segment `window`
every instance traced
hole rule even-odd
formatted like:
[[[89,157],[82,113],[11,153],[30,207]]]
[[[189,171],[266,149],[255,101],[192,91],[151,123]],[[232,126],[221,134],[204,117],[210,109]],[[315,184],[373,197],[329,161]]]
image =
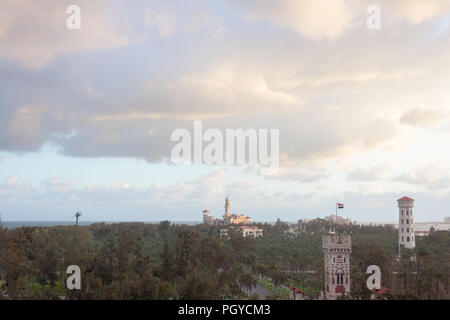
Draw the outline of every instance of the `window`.
[[[336,276],[336,282],[339,286],[340,285],[344,284],[344,274],[340,272],[341,273],[337,273]]]
[[[406,210],[406,214],[408,217],[409,214],[409,210]]]
[[[403,225],[403,221],[404,221],[402,218],[401,222]]]
[[[409,233],[409,228],[405,229],[408,230],[405,232]]]
[[[404,241],[404,237],[402,235],[402,243]]]
[[[344,256],[344,263],[346,263],[346,258]]]
[[[409,224],[409,219],[406,219],[406,224]]]
[[[401,229],[403,234],[404,231],[404,228]]]
[[[404,215],[403,209],[401,212],[402,216]]]
[[[410,237],[408,236],[407,238],[407,242],[409,242],[410,241]]]

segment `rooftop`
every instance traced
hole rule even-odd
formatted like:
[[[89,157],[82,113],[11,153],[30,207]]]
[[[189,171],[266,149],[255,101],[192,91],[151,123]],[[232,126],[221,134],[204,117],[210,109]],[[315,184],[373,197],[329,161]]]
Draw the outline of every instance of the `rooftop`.
[[[398,201],[413,201],[415,200],[406,196],[403,197],[397,200]]]

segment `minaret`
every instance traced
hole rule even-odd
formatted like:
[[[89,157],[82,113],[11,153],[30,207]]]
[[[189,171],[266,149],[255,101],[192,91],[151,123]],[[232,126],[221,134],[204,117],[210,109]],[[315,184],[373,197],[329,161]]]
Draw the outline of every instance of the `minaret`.
[[[411,249],[415,247],[415,239],[413,225],[413,213],[414,199],[405,196],[397,200],[399,209],[399,249],[402,245],[403,247]]]
[[[330,233],[322,236],[322,248],[324,255],[325,277],[325,299],[330,300],[334,300],[342,295],[346,296],[350,295],[350,264],[351,242],[351,235]]]
[[[224,216],[229,216],[231,215],[230,210],[230,201],[227,195],[227,198],[225,200],[225,212]]]

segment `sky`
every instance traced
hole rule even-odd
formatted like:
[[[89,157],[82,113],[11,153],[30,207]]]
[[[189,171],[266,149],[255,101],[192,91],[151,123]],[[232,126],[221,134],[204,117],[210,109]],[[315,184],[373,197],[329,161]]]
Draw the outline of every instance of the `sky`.
[[[1,0],[0,5],[0,209],[4,221],[69,221],[78,210],[86,221],[200,221],[202,210],[208,209],[217,217],[224,213],[224,199],[229,193],[232,212],[247,214],[257,221],[288,220],[321,217],[334,213],[336,201],[346,205],[338,214],[360,221],[397,221],[397,199],[405,195],[415,199],[415,221],[441,221],[450,214],[450,0],[377,0],[320,0],[176,1],[72,0],[51,1]],[[202,120],[204,128],[231,129],[280,129],[280,168],[275,175],[261,176],[256,165],[173,165],[170,157],[172,148],[171,133],[178,128],[193,130],[194,120]],[[81,11],[81,30],[69,30],[66,26],[67,6],[77,4]],[[381,29],[369,29],[367,7],[376,4],[381,10]]]

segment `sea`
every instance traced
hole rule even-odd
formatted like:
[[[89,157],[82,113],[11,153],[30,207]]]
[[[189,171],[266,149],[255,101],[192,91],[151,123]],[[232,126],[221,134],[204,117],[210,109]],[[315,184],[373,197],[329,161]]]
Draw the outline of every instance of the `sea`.
[[[6,228],[10,229],[24,227],[42,227],[63,226],[68,226],[76,224],[74,221],[2,221],[1,224]],[[79,221],[79,226],[86,226],[97,223],[102,223],[111,224],[123,222],[132,222],[130,221]],[[172,224],[181,225],[193,225],[200,224],[200,221],[171,221]],[[161,221],[132,221],[135,222],[141,222],[151,224],[159,224]]]
[[[14,228],[25,227],[42,227],[61,226],[65,226],[74,225],[76,221],[0,221],[4,228],[5,227],[10,229]],[[446,222],[415,222],[414,225],[416,231],[428,231],[432,227],[437,230],[450,230],[450,223]],[[159,224],[161,221],[79,221],[79,225],[86,226],[97,223],[102,223],[111,224],[123,222],[141,222],[149,224]],[[388,224],[392,225],[397,229],[399,224],[391,222],[357,222],[357,224],[366,225],[381,225]],[[202,223],[201,221],[171,221],[172,224],[179,225],[196,225]],[[260,223],[267,223],[274,224],[274,222],[254,221]]]

